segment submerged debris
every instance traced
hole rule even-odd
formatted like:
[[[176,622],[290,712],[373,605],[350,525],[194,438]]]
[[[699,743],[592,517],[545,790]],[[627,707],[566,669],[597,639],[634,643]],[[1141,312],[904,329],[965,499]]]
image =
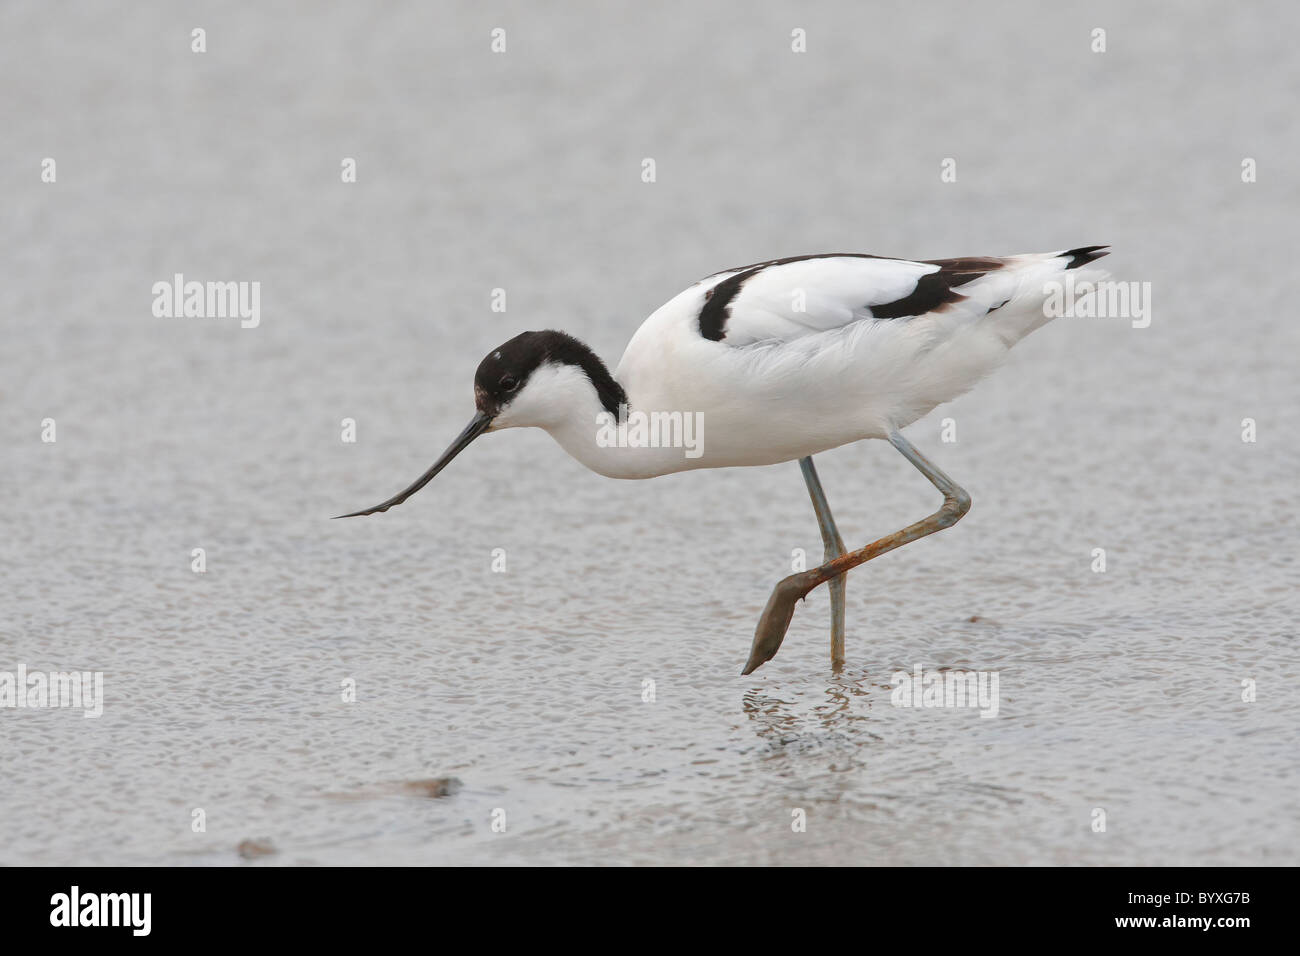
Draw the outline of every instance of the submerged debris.
[[[399,786],[404,791],[431,798],[436,798],[450,795],[459,790],[463,783],[456,777],[440,777],[403,782]]]
[[[341,800],[361,800],[396,794],[402,794],[433,798],[446,797],[459,791],[463,785],[457,777],[436,777],[404,781],[382,783],[345,792],[324,794],[329,798]]]
[[[242,858],[251,859],[274,854],[278,852],[269,840],[263,839],[245,839],[238,844],[237,851]]]

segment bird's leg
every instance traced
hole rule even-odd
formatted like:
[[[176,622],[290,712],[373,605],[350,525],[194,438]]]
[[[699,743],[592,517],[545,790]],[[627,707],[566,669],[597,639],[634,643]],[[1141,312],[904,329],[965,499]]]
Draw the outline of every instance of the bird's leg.
[[[824,544],[823,564],[846,554],[843,541],[837,529],[811,457],[799,459],[800,465],[816,515]],[[843,666],[845,658],[845,604],[846,574],[841,574],[829,581],[832,614],[831,631],[831,665],[836,671]]]
[[[749,674],[776,654],[788,629],[796,602],[804,598],[811,590],[880,555],[955,524],[970,508],[970,496],[918,451],[896,430],[889,434],[889,440],[944,496],[944,503],[935,513],[860,549],[840,556],[814,569],[788,576],[777,584],[760,618],[748,661],[742,673]]]

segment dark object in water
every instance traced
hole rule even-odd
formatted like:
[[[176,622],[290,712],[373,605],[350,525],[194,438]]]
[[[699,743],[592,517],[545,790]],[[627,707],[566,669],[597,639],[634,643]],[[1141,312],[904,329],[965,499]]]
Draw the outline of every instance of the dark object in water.
[[[454,777],[442,777],[402,782],[401,787],[404,791],[431,798],[436,798],[451,795],[460,789],[463,783]]]
[[[261,840],[245,839],[238,844],[237,851],[243,859],[252,859],[263,856],[272,855],[278,852],[269,840]]]

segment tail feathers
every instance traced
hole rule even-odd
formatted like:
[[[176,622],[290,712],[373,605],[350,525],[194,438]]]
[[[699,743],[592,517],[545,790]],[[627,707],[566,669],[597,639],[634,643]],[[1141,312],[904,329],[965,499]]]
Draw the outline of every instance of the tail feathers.
[[[1082,268],[1108,254],[1109,246],[1091,245],[1054,253],[1032,254],[1014,257],[1015,267],[989,273],[987,295],[994,300],[994,306],[981,321],[997,334],[1008,348],[1049,321],[1056,315],[1048,306],[1054,290],[1066,283],[1080,295],[1090,294],[1085,285],[1106,279],[1109,273],[1101,267]],[[1078,269],[1067,280],[1064,272]]]
[[[1061,258],[1070,258],[1064,268],[1068,270],[1075,269],[1079,267],[1109,254],[1109,245],[1097,245],[1080,247],[1062,252],[1057,255]]]

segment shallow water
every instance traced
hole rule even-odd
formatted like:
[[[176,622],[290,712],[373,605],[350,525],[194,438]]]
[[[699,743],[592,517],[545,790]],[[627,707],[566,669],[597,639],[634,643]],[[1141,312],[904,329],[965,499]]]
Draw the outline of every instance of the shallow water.
[[[3,348],[0,670],[103,670],[104,714],[0,709],[0,863],[236,864],[245,839],[274,846],[261,863],[1298,863],[1295,447],[1299,329],[1287,305],[1294,253],[1297,62],[1289,46],[1300,16],[1290,5],[1089,6],[1086,11],[1024,5],[739,5],[596,8],[563,16],[516,3],[486,11],[284,3],[235,11],[8,3],[0,13],[0,81],[7,123],[0,158]],[[471,373],[484,352],[524,328],[565,327],[612,360],[643,317],[696,277],[739,263],[826,249],[922,257],[1043,250],[1110,241],[1115,276],[1152,284],[1152,321],[1061,319],[1022,343],[996,377],[908,430],[912,440],[973,494],[974,510],[957,526],[854,571],[848,586],[848,667],[830,671],[826,593],[802,604],[780,655],[749,678],[739,677],[759,610],[798,547],[817,558],[821,541],[795,464],[621,483],[588,474],[540,432],[489,435],[417,497],[387,515],[333,523],[326,517],[382,500],[417,476],[471,416]],[[934,490],[882,442],[819,455],[818,466],[845,538],[860,544],[933,510]],[[152,317],[152,284],[174,275],[262,282],[262,323]],[[918,665],[998,672],[999,714],[891,706],[891,675]],[[403,783],[447,777],[462,783],[442,797]],[[341,157],[358,158],[358,183],[339,183]],[[207,27],[208,53],[189,53],[191,27]],[[57,158],[57,184],[38,181],[43,156]],[[507,53],[488,52],[494,26],[507,28]],[[789,52],[792,28],[807,29],[808,53]],[[957,158],[958,182],[939,182],[942,158]],[[1258,160],[1259,182],[1241,183],[1242,157]],[[358,421],[358,443],[340,442],[342,418]],[[1108,28],[1108,52],[1088,50],[1097,25]],[[506,314],[488,308],[495,287],[508,289]],[[640,182],[642,158],[656,158],[657,182]],[[207,573],[191,572],[191,549],[206,549]],[[40,441],[42,419],[57,420],[57,443]],[[940,441],[942,418],[956,421],[957,442]]]

